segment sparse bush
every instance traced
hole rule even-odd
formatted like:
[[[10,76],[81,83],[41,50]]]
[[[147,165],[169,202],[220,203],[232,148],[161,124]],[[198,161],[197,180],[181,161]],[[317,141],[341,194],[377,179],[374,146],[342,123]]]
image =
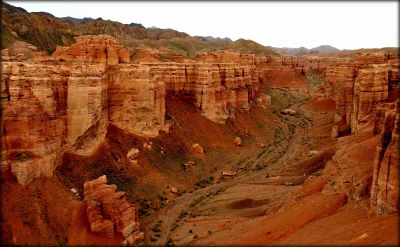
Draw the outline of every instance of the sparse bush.
[[[156,227],[154,227],[150,229],[154,232],[161,232],[160,228]]]
[[[317,76],[312,73],[310,73],[307,75],[307,79],[310,85],[311,84],[312,86],[316,86],[324,82],[325,81],[321,78]]]
[[[166,244],[166,247],[171,247],[176,246],[173,244],[173,240],[170,238],[169,238]]]

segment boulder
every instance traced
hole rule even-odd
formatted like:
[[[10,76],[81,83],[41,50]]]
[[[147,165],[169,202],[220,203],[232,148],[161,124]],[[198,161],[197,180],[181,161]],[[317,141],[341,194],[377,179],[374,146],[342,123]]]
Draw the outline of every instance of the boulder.
[[[188,168],[189,168],[194,165],[195,165],[195,162],[193,161],[189,161],[183,165]]]
[[[133,148],[129,150],[126,156],[131,163],[137,163],[138,158],[139,154],[139,149]]]
[[[285,109],[281,111],[282,114],[287,115],[293,116],[296,115],[296,111],[292,109]]]
[[[264,148],[267,146],[263,143],[257,143],[257,147],[260,148]]]
[[[174,187],[173,186],[170,190],[171,193],[177,195],[178,194],[178,190]]]
[[[203,148],[197,143],[195,144],[193,144],[191,151],[196,154],[203,154]]]
[[[223,171],[222,174],[224,176],[236,176],[237,173],[233,171]]]
[[[240,137],[235,137],[235,138],[233,143],[237,146],[243,146],[242,142]]]
[[[152,142],[148,143],[144,143],[143,146],[144,148],[150,151],[151,149],[152,151]]]
[[[317,154],[319,152],[316,150],[311,150],[310,152],[309,150],[308,157],[311,157]]]

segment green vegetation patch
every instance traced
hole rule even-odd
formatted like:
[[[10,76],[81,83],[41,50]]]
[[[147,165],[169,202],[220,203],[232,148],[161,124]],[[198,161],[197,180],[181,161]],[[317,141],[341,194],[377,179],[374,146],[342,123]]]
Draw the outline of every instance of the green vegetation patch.
[[[315,87],[316,86],[323,83],[324,81],[323,79],[317,76],[312,73],[309,73],[307,76],[307,80],[309,84]]]

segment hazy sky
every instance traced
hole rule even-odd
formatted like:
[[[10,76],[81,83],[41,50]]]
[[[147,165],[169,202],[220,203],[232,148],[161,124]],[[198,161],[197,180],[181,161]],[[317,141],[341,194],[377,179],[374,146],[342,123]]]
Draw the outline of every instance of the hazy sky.
[[[5,1],[7,3],[23,8],[29,12],[45,11],[59,17],[69,16],[79,18],[87,17],[108,19],[127,24],[132,22],[140,23],[146,27],[155,26],[161,28],[170,28],[187,33],[191,35],[228,37],[234,40],[241,38],[253,40],[263,45],[279,47],[298,47],[303,46],[309,48],[327,44],[343,49],[398,47],[399,25],[398,1],[382,2],[165,2],[93,1],[89,2],[67,1]]]

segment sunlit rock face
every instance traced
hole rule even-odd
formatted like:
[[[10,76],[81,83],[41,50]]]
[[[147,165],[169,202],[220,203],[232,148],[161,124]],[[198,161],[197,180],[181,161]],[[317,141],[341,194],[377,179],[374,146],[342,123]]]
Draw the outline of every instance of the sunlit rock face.
[[[146,65],[120,65],[112,69],[109,69],[108,80],[109,89],[108,93],[109,101],[109,113],[110,121],[119,127],[139,136],[154,137],[158,136],[158,131],[165,129],[165,83],[161,80],[152,80],[150,73],[150,67]]]
[[[222,64],[208,63],[192,63],[153,63],[141,64],[142,68],[147,65],[150,69],[149,74],[149,79],[150,83],[159,84],[165,84],[165,93],[180,94],[188,95],[192,97],[195,105],[204,116],[215,122],[224,123],[228,117],[235,117],[235,109],[248,110],[250,101],[255,97],[255,93],[259,88],[259,80],[255,68],[251,65],[239,65],[231,63]]]
[[[388,98],[388,69],[377,69],[364,69],[360,70],[354,84],[353,95],[353,103],[351,121],[351,125],[352,131],[357,131],[357,127],[359,122],[366,121],[365,119],[372,111],[376,104],[381,102],[385,102]]]
[[[5,96],[2,100],[3,107],[2,118],[2,160],[6,165],[11,164],[12,170],[21,184],[27,184],[35,177],[42,175],[51,176],[54,169],[60,162],[64,151],[68,149],[80,153],[86,153],[104,139],[108,122],[107,103],[107,86],[105,82],[105,66],[86,64],[79,65],[75,64],[59,64],[51,65],[39,64],[17,63],[9,63],[3,63],[3,78],[2,82]],[[32,154],[25,157],[22,152],[28,152]]]
[[[385,111],[383,118],[378,118],[375,123],[375,127],[374,131],[380,132],[380,141],[377,147],[374,162],[373,178],[371,192],[371,203],[376,209],[379,214],[382,214],[398,212],[400,208],[399,199],[399,124],[398,101],[395,107],[392,106],[395,104],[388,104],[382,107],[380,112]]]

